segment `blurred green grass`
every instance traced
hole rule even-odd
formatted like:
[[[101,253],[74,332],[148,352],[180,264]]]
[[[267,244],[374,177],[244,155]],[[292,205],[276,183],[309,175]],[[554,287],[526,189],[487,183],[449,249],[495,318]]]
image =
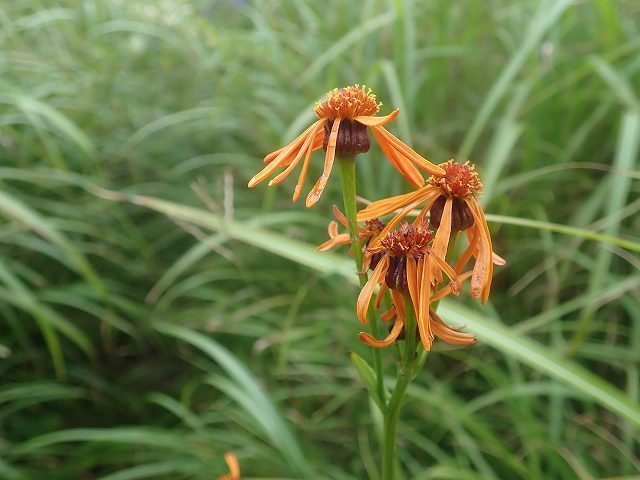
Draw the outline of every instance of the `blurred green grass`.
[[[335,181],[312,211],[290,203],[293,182],[247,191],[245,182],[260,168],[262,156],[291,139],[312,116],[312,103],[333,87],[359,82],[373,87],[385,112],[398,105],[402,113],[391,129],[436,163],[454,157],[475,161],[485,182],[484,206],[494,217],[495,248],[510,264],[497,270],[490,306],[442,304],[448,319],[475,326],[483,341],[468,350],[439,345],[413,387],[400,425],[401,459],[409,479],[636,478],[640,471],[638,423],[640,395],[640,296],[638,147],[640,140],[640,6],[635,0],[570,2],[558,0],[426,2],[367,0],[360,2],[213,1],[13,0],[0,6],[0,236],[0,477],[64,479],[214,478],[225,471],[223,452],[234,449],[248,478],[377,478],[379,423],[346,353],[368,354],[356,341],[355,288],[348,288],[347,252],[318,256],[309,252],[324,239],[332,203],[341,198]],[[368,199],[398,193],[407,188],[375,149],[359,159],[359,191]],[[312,163],[311,177],[320,174],[320,162]],[[191,218],[189,207],[206,210]]]

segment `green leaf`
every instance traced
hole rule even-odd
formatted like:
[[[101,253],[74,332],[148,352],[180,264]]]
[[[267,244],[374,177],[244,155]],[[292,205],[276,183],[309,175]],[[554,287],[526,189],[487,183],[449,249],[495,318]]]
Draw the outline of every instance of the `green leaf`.
[[[379,396],[377,392],[377,387],[376,376],[374,370],[367,362],[367,361],[355,352],[351,352],[349,355],[352,363],[358,373],[360,378],[369,392],[374,401],[379,408],[381,412],[384,411],[384,401]]]

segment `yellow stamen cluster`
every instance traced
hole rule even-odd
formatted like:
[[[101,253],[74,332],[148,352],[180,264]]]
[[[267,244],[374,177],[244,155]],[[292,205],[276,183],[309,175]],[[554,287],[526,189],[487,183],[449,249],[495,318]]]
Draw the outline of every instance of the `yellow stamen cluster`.
[[[352,119],[359,116],[371,116],[376,114],[379,110],[383,103],[376,103],[376,96],[371,89],[363,85],[357,84],[340,89],[336,88],[329,92],[326,99],[322,102],[318,102],[314,110],[318,118],[323,119],[335,120],[337,118],[348,119]]]
[[[429,183],[440,190],[442,194],[448,197],[464,198],[476,193],[481,193],[483,186],[479,178],[474,165],[467,161],[463,164],[454,162],[452,159],[439,165],[445,170],[446,174],[442,177],[430,177]]]

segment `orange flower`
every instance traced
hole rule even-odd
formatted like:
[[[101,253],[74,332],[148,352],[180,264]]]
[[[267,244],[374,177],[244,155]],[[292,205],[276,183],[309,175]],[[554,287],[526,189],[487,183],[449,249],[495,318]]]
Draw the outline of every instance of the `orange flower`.
[[[218,477],[218,480],[240,480],[240,471],[239,464],[237,458],[233,452],[229,451],[224,454],[225,460],[230,471],[230,473]]]
[[[401,209],[387,225],[381,235],[370,243],[370,248],[376,248],[382,237],[392,229],[413,209],[424,204],[417,221],[424,217],[429,211],[432,225],[437,228],[432,248],[440,258],[446,258],[450,237],[460,231],[465,231],[469,244],[455,265],[455,271],[459,274],[471,257],[475,258],[471,283],[471,293],[474,298],[481,298],[483,304],[489,297],[493,271],[493,264],[503,265],[507,262],[492,251],[492,241],[483,210],[476,197],[483,189],[474,166],[468,162],[461,164],[451,160],[440,165],[447,173],[442,177],[431,177],[425,186],[413,192],[374,202],[358,213],[358,221],[364,221],[370,218],[379,217]],[[437,265],[433,265],[432,278],[436,283],[442,280],[442,274]]]
[[[435,251],[431,246],[432,234],[428,227],[428,219],[421,218],[413,224],[403,223],[399,230],[388,233],[373,247],[368,247],[368,252],[383,254],[375,264],[375,269],[361,291],[357,301],[357,316],[361,322],[367,323],[367,312],[376,286],[380,284],[377,305],[386,288],[390,288],[397,315],[392,330],[385,340],[378,341],[364,332],[359,335],[363,342],[373,346],[382,347],[393,343],[400,334],[404,326],[404,318],[403,294],[409,296],[415,309],[420,338],[425,350],[430,350],[435,334],[444,338],[453,338],[454,335],[443,329],[437,319],[430,315],[431,291],[433,281],[431,277],[432,264],[438,265],[451,281],[444,290],[457,294],[461,286],[457,274]]]
[[[342,212],[338,209],[336,205],[333,205],[333,211],[334,215],[338,221],[331,221],[328,226],[328,232],[330,239],[326,241],[317,247],[315,251],[322,252],[339,245],[351,245],[349,233],[340,233],[338,229],[338,222],[344,227],[348,229],[348,223],[346,218]],[[359,238],[364,252],[370,240],[379,235],[386,225],[377,218],[366,221],[364,226],[359,226],[358,229]],[[375,255],[364,255],[364,260],[363,271],[368,271],[370,262],[377,256]]]
[[[382,127],[395,119],[398,114],[399,108],[387,116],[375,117],[382,104],[376,102],[376,97],[368,87],[356,85],[335,89],[328,93],[326,100],[317,104],[315,110],[318,120],[288,145],[267,155],[263,160],[268,165],[250,180],[248,187],[252,188],[269,177],[278,169],[285,168],[269,182],[269,186],[279,183],[290,174],[304,156],[305,158],[293,196],[293,202],[298,200],[306,177],[312,152],[323,148],[326,152],[323,173],[308,195],[306,201],[306,206],[311,208],[319,199],[329,178],[336,155],[341,156],[351,156],[368,151],[371,146],[366,127],[370,127],[382,150],[394,167],[398,170],[418,189],[425,183],[423,177],[414,165],[433,175],[444,175],[444,170],[432,164],[414,151]]]

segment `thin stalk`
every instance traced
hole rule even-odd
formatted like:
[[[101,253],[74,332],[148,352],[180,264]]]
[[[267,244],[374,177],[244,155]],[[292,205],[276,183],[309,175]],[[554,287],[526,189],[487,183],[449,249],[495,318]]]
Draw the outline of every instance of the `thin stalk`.
[[[366,272],[362,274],[363,262],[362,245],[359,237],[357,219],[356,190],[356,173],[355,156],[351,157],[338,157],[337,160],[340,170],[341,182],[345,214],[348,224],[348,228],[352,249],[357,271],[359,273],[360,285],[363,287],[367,280]],[[381,354],[379,349],[372,347],[373,362],[373,366],[376,376],[376,381],[377,393],[382,402],[385,402],[382,368]],[[379,332],[377,319],[375,315],[368,315],[370,332],[375,338],[379,338]]]
[[[391,480],[395,479],[396,463],[396,435],[400,412],[406,390],[414,375],[416,356],[416,318],[413,305],[409,297],[405,295],[404,299],[405,311],[405,349],[398,375],[398,379],[384,414],[383,441],[382,480]]]

